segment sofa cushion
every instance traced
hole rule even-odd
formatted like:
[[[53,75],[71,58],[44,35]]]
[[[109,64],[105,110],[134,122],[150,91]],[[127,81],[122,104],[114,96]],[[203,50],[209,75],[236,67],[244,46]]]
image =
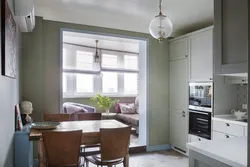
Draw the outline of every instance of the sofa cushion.
[[[117,119],[118,119],[124,122],[135,126],[139,126],[139,114],[124,114],[120,113],[118,114],[117,115]]]
[[[135,108],[134,103],[130,103],[132,104],[120,104],[120,107],[121,113],[126,114],[136,114],[136,112]]]

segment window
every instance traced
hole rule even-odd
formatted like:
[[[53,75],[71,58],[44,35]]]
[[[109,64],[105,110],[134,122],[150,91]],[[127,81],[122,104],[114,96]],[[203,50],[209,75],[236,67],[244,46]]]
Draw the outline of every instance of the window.
[[[125,73],[124,76],[124,94],[137,94],[138,86],[138,74],[130,73]]]
[[[138,56],[133,56],[125,55],[124,58],[124,68],[128,69],[137,70],[138,70]]]
[[[67,74],[63,73],[63,93],[66,93],[67,91]]]
[[[107,68],[117,68],[118,66],[118,59],[116,55],[112,55],[104,54],[102,56],[102,67]]]
[[[95,49],[67,44],[63,44],[63,97],[90,97],[98,93],[103,94],[109,96],[133,96],[137,95],[138,91],[138,78],[139,70],[138,63],[138,54],[127,54],[123,52],[108,51],[104,49],[100,50],[101,56],[101,73],[96,71],[96,64],[94,63],[94,59]]]
[[[118,74],[114,72],[103,72],[102,77],[102,92],[105,93],[113,94],[118,92]]]
[[[80,94],[87,93],[93,93],[94,91],[94,76],[90,74],[76,74],[76,93],[82,93]]]
[[[77,51],[76,56],[76,68],[80,70],[93,70],[94,64],[94,62],[93,64],[94,60],[93,53],[89,52]]]

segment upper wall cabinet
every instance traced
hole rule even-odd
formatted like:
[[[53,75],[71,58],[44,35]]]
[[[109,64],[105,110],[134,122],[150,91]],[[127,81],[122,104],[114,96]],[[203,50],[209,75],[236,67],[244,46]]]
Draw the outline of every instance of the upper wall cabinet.
[[[188,58],[189,63],[189,67],[185,70],[188,71],[189,77],[189,82],[204,81],[212,81],[213,75],[213,27],[211,26],[212,27],[205,28],[177,38],[170,40],[169,46],[170,54],[170,62],[176,60],[178,60],[184,58]]]
[[[173,41],[169,43],[170,55],[170,61],[176,60],[184,58],[188,56],[188,38],[184,38],[180,39]]]
[[[212,81],[213,71],[213,29],[212,27],[208,29],[206,29],[195,34],[190,36],[190,77],[189,81]]]
[[[214,17],[214,56],[215,70],[215,74],[227,74],[242,73],[246,73],[248,68],[247,69],[248,45],[248,5],[247,0],[214,0],[214,8],[215,12]]]

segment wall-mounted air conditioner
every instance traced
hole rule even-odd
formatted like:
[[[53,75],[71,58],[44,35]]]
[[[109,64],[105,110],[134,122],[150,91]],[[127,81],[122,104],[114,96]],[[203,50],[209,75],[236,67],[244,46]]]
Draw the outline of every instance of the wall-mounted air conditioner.
[[[35,16],[34,5],[34,1],[32,0],[15,0],[15,17],[21,31],[24,32],[32,32],[35,26]]]

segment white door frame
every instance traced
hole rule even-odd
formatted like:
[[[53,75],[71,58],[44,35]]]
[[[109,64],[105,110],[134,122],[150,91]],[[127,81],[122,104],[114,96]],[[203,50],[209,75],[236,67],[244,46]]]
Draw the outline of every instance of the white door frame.
[[[146,139],[142,142],[146,144],[146,147],[148,151],[149,145],[149,124],[148,97],[148,84],[144,84],[146,83],[150,83],[148,81],[148,76],[149,70],[148,66],[149,48],[149,38],[137,37],[133,36],[129,36],[114,34],[98,32],[89,31],[85,30],[77,30],[73,29],[61,28],[60,31],[60,45],[59,49],[60,49],[59,53],[60,59],[60,99],[60,105],[59,107],[60,111],[63,111],[63,107],[62,109],[63,103],[62,82],[62,60],[63,32],[65,31],[74,32],[90,34],[96,35],[100,35],[113,37],[124,38],[132,39],[140,41],[140,52],[144,52],[145,56],[144,59],[140,59],[141,56],[139,56],[139,62],[143,62],[143,64],[140,64],[140,70],[144,71],[143,72],[142,74],[143,76],[142,81],[144,81],[145,82],[140,82],[139,95],[142,94],[143,96],[139,101],[140,104],[144,104],[143,106],[139,105],[140,109],[145,111],[147,112],[142,112],[142,110],[139,116],[139,120],[143,120],[144,121],[139,121],[139,138],[140,140],[140,136],[142,136]],[[146,124],[146,129],[144,128],[140,128],[144,125],[145,126]],[[145,93],[140,93],[140,92],[144,92]],[[141,79],[141,75],[140,73],[140,77]]]

